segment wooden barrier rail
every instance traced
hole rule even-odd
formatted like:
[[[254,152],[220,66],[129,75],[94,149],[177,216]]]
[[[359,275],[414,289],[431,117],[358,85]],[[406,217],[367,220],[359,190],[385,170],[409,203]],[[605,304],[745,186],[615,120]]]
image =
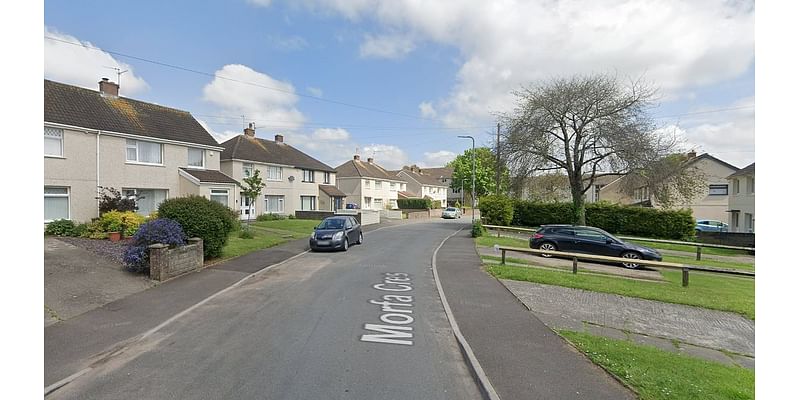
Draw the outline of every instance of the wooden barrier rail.
[[[716,273],[750,277],[755,278],[755,272],[693,266],[667,262],[636,259],[637,260],[619,257],[614,257],[577,253],[521,248],[506,246],[496,246],[495,248],[501,251],[501,265],[506,265],[506,251],[543,255],[548,255],[565,258],[572,258],[573,264],[572,274],[577,274],[578,268],[578,260],[582,260],[606,262],[635,264],[659,268],[682,270],[682,286],[685,287],[689,285],[689,271],[691,270],[712,273]]]
[[[646,242],[673,244],[691,246],[696,247],[696,260],[701,260],[702,252],[702,247],[729,249],[749,251],[755,252],[755,247],[745,247],[711,244],[670,240],[645,238],[626,236],[615,236],[619,239]],[[497,230],[497,236],[500,237],[500,231],[506,231],[527,232],[532,233],[537,231],[538,229],[505,226],[489,225],[483,225],[485,228]]]

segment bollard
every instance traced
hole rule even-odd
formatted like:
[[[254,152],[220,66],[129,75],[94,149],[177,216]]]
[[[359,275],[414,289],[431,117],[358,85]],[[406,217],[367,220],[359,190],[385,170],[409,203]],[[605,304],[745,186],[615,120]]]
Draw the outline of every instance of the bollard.
[[[682,270],[682,285],[683,287],[687,287],[689,283],[689,268],[687,267],[683,267]]]
[[[572,269],[573,274],[577,274],[578,268],[578,259],[575,257],[573,257],[573,271]]]
[[[501,265],[505,265],[506,257],[506,250],[504,249],[502,249]]]
[[[696,260],[701,260],[701,251],[702,247],[700,246],[696,246]]]

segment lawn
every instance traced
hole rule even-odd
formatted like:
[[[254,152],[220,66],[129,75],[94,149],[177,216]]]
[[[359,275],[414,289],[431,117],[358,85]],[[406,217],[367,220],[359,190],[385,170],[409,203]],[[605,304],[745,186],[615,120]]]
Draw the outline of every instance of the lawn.
[[[558,331],[561,335],[570,341],[593,361],[635,389],[642,400],[679,399],[689,400],[742,399],[755,399],[754,372],[740,367],[731,366],[665,351],[654,347],[638,345],[631,342],[612,339],[571,331]]]
[[[486,265],[487,271],[497,278],[540,283],[622,295],[672,303],[696,306],[717,310],[734,312],[755,320],[755,306],[754,279],[722,276],[696,272],[690,273],[689,287],[681,287],[681,271],[665,270],[661,272],[666,281],[665,283],[651,282],[577,273],[577,275],[559,270],[501,265]]]
[[[528,248],[529,244],[527,240],[511,238],[507,237],[485,236],[481,236],[476,239],[476,243],[481,246],[493,247],[496,244],[503,246],[519,247]]]
[[[322,221],[318,220],[292,219],[283,219],[285,220],[261,221],[251,221],[252,226],[277,230],[286,231],[304,236],[306,235],[310,236],[315,227]]]
[[[626,240],[626,241],[657,249],[681,251],[696,254],[696,246],[653,242],[633,240]],[[729,256],[742,255],[747,255],[748,251],[741,250],[718,248],[702,247],[701,254]]]
[[[285,220],[265,221],[251,221],[251,233],[255,236],[251,239],[243,239],[239,237],[241,231],[236,231],[229,234],[228,241],[223,248],[221,257],[213,260],[214,262],[244,255],[251,252],[271,247],[285,242],[291,240],[302,238],[310,235],[314,227],[319,224],[320,220],[286,219]],[[243,230],[246,223],[243,221]]]

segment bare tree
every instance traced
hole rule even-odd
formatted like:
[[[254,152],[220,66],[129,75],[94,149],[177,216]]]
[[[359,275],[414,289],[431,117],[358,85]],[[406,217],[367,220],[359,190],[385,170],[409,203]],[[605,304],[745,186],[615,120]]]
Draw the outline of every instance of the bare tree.
[[[646,193],[659,207],[672,208],[679,204],[687,204],[706,191],[706,174],[693,164],[693,159],[684,154],[672,154],[654,161],[645,167],[631,171],[621,179],[621,192],[631,196],[638,190],[646,189]]]
[[[654,100],[655,90],[638,80],[622,83],[616,76],[605,74],[555,79],[516,91],[517,105],[512,112],[498,115],[504,130],[501,134],[501,150],[514,176],[527,176],[536,171],[563,171],[567,175],[570,192],[576,212],[573,220],[578,224],[585,224],[584,193],[593,186],[595,179],[601,176],[645,168],[673,151],[678,142],[672,136],[657,130],[647,112]]]

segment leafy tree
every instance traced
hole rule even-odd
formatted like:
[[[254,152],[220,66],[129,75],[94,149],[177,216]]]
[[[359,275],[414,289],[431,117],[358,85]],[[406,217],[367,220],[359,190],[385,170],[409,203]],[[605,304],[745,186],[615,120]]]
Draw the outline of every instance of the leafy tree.
[[[249,199],[249,204],[253,204],[260,195],[262,189],[266,186],[260,176],[260,171],[257,169],[255,169],[252,175],[242,180],[243,184],[242,194],[245,198]],[[250,221],[252,213],[248,213],[247,226],[248,232],[250,228]]]
[[[496,166],[497,164],[495,154],[487,147],[479,147],[475,149],[475,179],[476,197],[479,198],[488,194],[494,194],[496,187]],[[470,197],[472,193],[472,149],[468,149],[462,154],[457,156],[454,160],[447,164],[446,166],[454,169],[451,182],[451,188],[455,190],[461,189],[463,180],[463,189],[466,197]],[[508,169],[501,166],[501,181],[500,192],[505,193],[508,189],[510,180]]]
[[[599,74],[554,79],[516,90],[517,106],[513,111],[498,115],[504,130],[501,134],[501,152],[517,176],[527,176],[536,171],[560,171],[566,173],[575,213],[574,222],[582,225],[586,223],[584,195],[593,185],[596,178],[608,174],[648,169],[654,162],[673,152],[678,143],[672,135],[657,129],[647,112],[655,96],[655,91],[640,81],[634,81],[624,84],[612,75]]]
[[[105,187],[99,186],[100,192],[97,199],[100,200],[99,209],[101,215],[109,211],[115,210],[123,212],[130,211],[138,211],[137,200],[144,199],[144,196],[137,196],[123,197],[119,191],[112,187]]]

